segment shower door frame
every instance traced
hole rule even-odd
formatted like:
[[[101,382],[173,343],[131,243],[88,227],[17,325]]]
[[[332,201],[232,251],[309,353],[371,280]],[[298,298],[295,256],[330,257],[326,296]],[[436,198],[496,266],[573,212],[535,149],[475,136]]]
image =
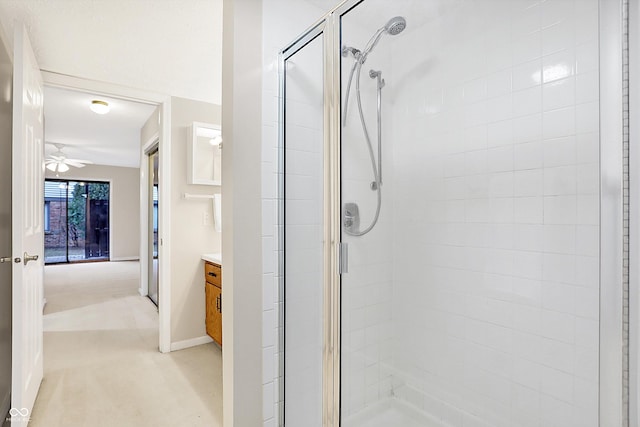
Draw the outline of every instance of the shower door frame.
[[[625,320],[623,310],[623,162],[623,126],[622,48],[623,0],[599,0],[599,39],[600,121],[600,262],[599,377],[598,390],[599,394],[598,425],[626,427],[625,421],[629,414],[624,414],[625,389],[623,378],[626,369],[623,363],[625,340],[623,334]],[[325,241],[323,251],[324,295],[323,320],[325,345],[323,351],[323,427],[340,427],[341,298],[340,249],[341,233],[341,17],[367,0],[344,0],[326,14],[282,50],[279,55],[278,213],[279,237],[279,299],[284,304],[285,279],[284,274],[284,195],[285,97],[286,61],[313,39],[322,35],[324,44],[324,137],[323,141],[324,173],[323,209],[324,215],[323,234]],[[279,374],[279,425],[285,425],[284,402],[286,396],[284,388],[284,356],[282,356]],[[631,355],[631,371],[637,375],[640,353],[634,350]],[[631,378],[631,396],[638,396],[636,380]],[[284,308],[280,312],[279,326],[284,329]],[[631,413],[637,411],[638,402],[629,402]],[[284,337],[279,344],[280,352],[284,353]],[[631,23],[639,24],[632,16]]]
[[[623,179],[623,63],[622,55],[623,45],[623,0],[599,0],[599,70],[600,92],[599,100],[600,120],[600,258],[599,377],[599,426],[628,426],[628,413],[624,415],[625,405],[625,389],[623,377],[627,368],[623,365],[625,340],[623,333],[625,320],[623,310],[623,251],[624,239],[623,202],[624,198]]]
[[[286,61],[318,37],[323,38],[323,61],[324,65],[323,98],[323,161],[325,166],[323,172],[323,214],[326,219],[323,225],[323,333],[324,339],[322,377],[322,398],[323,402],[322,417],[323,426],[339,426],[340,402],[340,312],[340,276],[337,263],[332,261],[338,259],[340,236],[340,202],[339,193],[340,177],[340,159],[339,148],[333,141],[339,140],[340,132],[339,126],[340,122],[339,107],[337,115],[335,106],[340,104],[340,93],[335,94],[333,89],[340,79],[340,64],[334,64],[332,52],[339,44],[339,32],[335,31],[335,18],[330,12],[318,21],[280,52],[278,61],[279,71],[279,96],[278,197],[278,217],[279,229],[278,244],[280,257],[279,265],[282,270],[279,275],[280,302],[286,304],[285,296],[286,288],[284,271],[285,261],[285,154],[286,72],[287,68]],[[284,329],[279,347],[282,358],[280,365],[279,398],[279,425],[285,425],[285,412],[284,401],[286,394],[284,377],[285,365],[284,357],[286,336]],[[279,324],[285,329],[285,307],[279,311]]]

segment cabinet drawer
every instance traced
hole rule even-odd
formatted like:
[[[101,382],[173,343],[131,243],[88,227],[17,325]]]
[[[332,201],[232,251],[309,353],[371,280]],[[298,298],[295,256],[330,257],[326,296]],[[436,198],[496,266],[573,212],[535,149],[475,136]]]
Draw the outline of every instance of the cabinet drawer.
[[[220,266],[216,265],[206,262],[205,265],[205,280],[208,282],[221,288],[222,284],[222,275]]]

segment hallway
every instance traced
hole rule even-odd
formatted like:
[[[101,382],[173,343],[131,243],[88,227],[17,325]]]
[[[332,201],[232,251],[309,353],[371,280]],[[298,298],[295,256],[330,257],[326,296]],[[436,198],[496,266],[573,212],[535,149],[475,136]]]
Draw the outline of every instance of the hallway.
[[[213,343],[167,354],[158,353],[158,315],[155,306],[145,297],[138,294],[139,262],[106,262],[69,265],[54,265],[45,267],[45,297],[47,301],[44,313],[44,379],[34,408],[30,425],[34,427],[129,426],[222,426],[222,371],[221,350]]]

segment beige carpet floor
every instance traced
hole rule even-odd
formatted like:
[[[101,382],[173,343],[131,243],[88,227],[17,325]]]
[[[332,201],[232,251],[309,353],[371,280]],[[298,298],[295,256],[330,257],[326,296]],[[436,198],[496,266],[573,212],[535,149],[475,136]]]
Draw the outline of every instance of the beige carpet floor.
[[[167,354],[158,352],[158,316],[156,308],[148,299],[138,294],[139,266],[138,262],[107,262],[69,265],[53,265],[45,267],[45,296],[47,300],[44,319],[44,378],[32,415],[30,427],[123,427],[202,426],[213,427],[222,425],[222,369],[221,350],[213,343]]]

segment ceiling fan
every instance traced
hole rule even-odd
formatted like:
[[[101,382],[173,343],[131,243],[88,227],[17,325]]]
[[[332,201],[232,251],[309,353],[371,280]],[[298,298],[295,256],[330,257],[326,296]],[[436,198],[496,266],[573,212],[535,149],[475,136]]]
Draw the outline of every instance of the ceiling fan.
[[[63,144],[53,143],[49,143],[55,146],[57,150],[48,156],[45,160],[45,164],[46,168],[53,172],[59,173],[57,172],[63,173],[68,171],[70,166],[74,167],[81,168],[88,164],[92,164],[94,163],[88,160],[74,159],[67,158],[67,156],[62,152]]]

